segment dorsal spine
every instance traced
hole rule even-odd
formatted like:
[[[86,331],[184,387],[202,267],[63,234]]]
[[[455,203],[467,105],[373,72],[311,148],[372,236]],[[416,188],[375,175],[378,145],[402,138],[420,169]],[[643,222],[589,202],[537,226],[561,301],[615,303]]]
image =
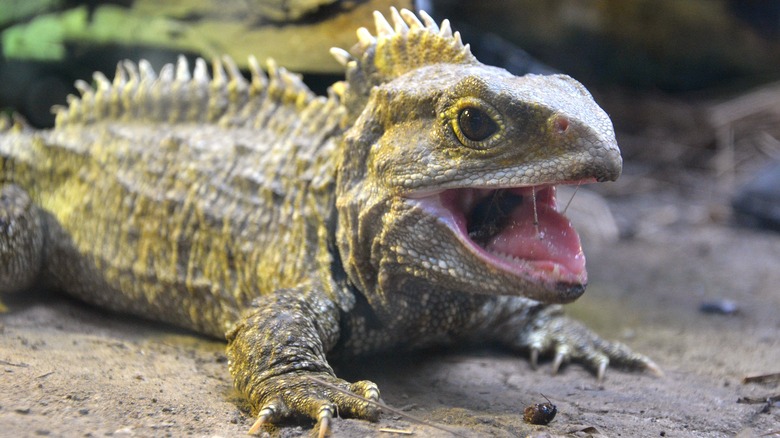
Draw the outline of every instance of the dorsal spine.
[[[419,17],[412,11],[403,8],[400,12],[395,8],[391,8],[390,22],[378,11],[374,12],[375,35],[364,27],[357,30],[358,43],[353,50],[354,59],[358,62],[353,67],[359,66],[366,74],[382,81],[391,80],[409,71],[423,66],[441,63],[454,64],[474,64],[478,62],[471,53],[469,45],[463,43],[459,33],[452,31],[448,20],[444,20],[440,26],[424,11],[420,11]]]
[[[180,56],[176,65],[166,64],[156,74],[149,62],[142,60],[137,63],[127,61],[119,62],[113,82],[100,72],[93,73],[94,87],[84,81],[77,81],[76,85],[81,97],[69,96],[67,106],[58,106],[53,109],[56,115],[56,127],[81,126],[103,121],[115,120],[124,122],[143,121],[159,123],[210,123],[224,125],[257,125],[258,112],[264,102],[292,106],[302,110],[316,97],[302,81],[300,77],[278,66],[272,60],[267,63],[268,75],[265,74],[254,57],[249,57],[250,79],[245,80],[232,58],[215,59],[212,63],[212,72],[210,76],[205,60],[197,58],[192,74],[186,58]]]

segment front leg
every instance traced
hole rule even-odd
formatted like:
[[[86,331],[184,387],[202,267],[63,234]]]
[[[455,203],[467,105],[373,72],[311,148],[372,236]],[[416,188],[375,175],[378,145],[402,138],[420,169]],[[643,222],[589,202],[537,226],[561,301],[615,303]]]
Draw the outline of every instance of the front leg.
[[[280,290],[256,300],[245,318],[228,335],[227,355],[235,386],[248,400],[258,417],[249,433],[257,433],[264,424],[290,417],[306,417],[319,421],[320,437],[327,433],[330,418],[339,415],[377,421],[379,412],[375,405],[364,400],[379,400],[379,391],[375,384],[368,381],[350,383],[336,377],[324,354],[337,342],[339,335],[339,309],[324,293],[312,287]],[[319,381],[328,382],[324,386]]]
[[[610,364],[621,367],[648,371],[659,376],[663,375],[662,370],[649,358],[633,351],[622,343],[605,340],[593,332],[581,323],[565,316],[560,305],[540,305],[525,315],[526,321],[519,322],[511,319],[500,327],[499,331],[501,340],[510,347],[529,351],[531,364],[535,368],[540,354],[552,354],[554,358],[552,367],[555,374],[563,363],[569,361],[578,362],[595,372],[599,381],[603,380],[607,368]]]

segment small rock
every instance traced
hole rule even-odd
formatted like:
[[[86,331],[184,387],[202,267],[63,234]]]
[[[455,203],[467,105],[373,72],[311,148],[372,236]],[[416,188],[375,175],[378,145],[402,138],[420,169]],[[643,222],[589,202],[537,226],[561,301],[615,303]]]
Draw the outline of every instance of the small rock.
[[[699,307],[700,312],[704,313],[709,314],[732,315],[738,313],[739,307],[736,302],[726,299],[717,299],[719,300],[706,301],[701,303]]]
[[[132,428],[130,427],[124,427],[114,431],[113,434],[115,436],[135,436],[135,435]]]

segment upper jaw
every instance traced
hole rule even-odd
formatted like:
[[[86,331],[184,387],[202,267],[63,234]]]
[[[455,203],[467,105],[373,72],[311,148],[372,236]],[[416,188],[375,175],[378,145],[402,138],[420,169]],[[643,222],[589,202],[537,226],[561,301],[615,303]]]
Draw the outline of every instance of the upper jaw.
[[[434,217],[451,231],[459,243],[471,255],[473,260],[487,269],[499,271],[524,283],[528,283],[548,290],[550,298],[544,301],[564,302],[573,300],[583,292],[587,279],[584,256],[579,237],[567,218],[557,211],[556,189],[554,185],[545,184],[534,186],[459,188],[431,191],[406,197],[407,201]]]

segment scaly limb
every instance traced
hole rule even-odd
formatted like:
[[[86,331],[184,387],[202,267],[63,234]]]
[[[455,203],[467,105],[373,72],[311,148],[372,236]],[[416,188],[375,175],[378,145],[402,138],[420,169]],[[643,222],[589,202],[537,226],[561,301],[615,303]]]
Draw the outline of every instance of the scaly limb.
[[[318,437],[325,437],[329,433],[331,420],[334,416],[339,415],[376,421],[380,410],[371,403],[379,400],[379,389],[370,381],[361,381],[350,384],[329,374],[306,373],[269,382],[267,386],[277,388],[284,394],[266,402],[258,412],[256,421],[247,433],[257,435],[265,425],[280,421],[287,417],[306,416],[317,421]]]
[[[247,399],[257,413],[257,419],[248,432],[258,434],[266,424],[271,424],[290,417],[306,417],[317,421],[320,437],[328,434],[332,417],[336,415],[376,421],[380,410],[370,402],[379,400],[379,390],[374,383],[367,381],[350,383],[336,377],[325,359],[325,352],[337,342],[339,331],[339,311],[335,305],[316,289],[293,289],[278,291],[255,301],[249,314],[228,336],[228,354],[230,370],[236,387]]]
[[[657,376],[664,376],[661,368],[646,356],[634,352],[624,344],[605,340],[579,322],[564,316],[560,306],[545,306],[533,315],[533,319],[520,331],[519,335],[506,341],[513,347],[529,350],[531,366],[536,369],[540,354],[553,354],[552,371],[555,375],[564,363],[571,361],[580,363],[593,371],[596,375],[599,382],[604,380],[607,367],[611,364],[621,367],[647,371]]]

